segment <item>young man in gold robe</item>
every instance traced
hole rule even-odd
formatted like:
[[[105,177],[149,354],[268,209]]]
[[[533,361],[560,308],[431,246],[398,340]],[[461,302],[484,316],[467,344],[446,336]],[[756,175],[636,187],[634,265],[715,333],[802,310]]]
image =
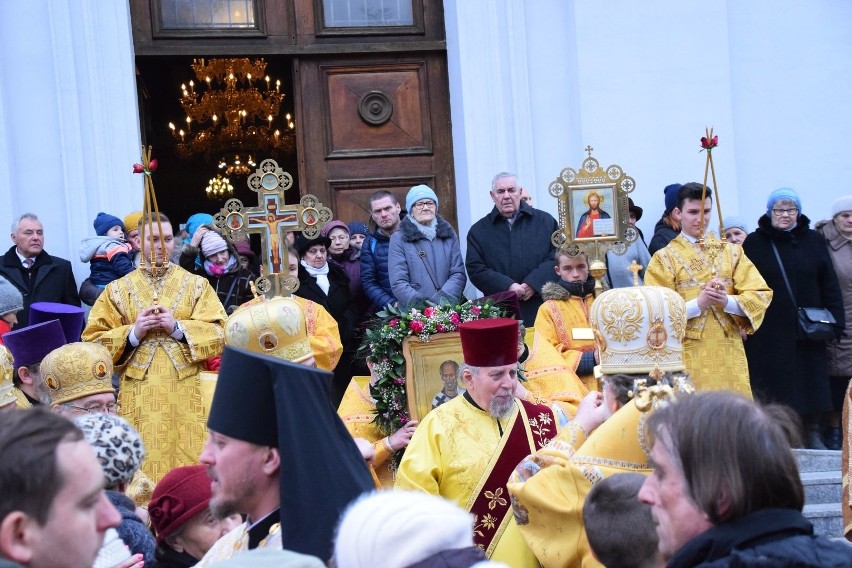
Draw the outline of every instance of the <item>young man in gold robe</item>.
[[[500,318],[463,323],[459,328],[466,367],[462,374],[467,391],[427,414],[417,427],[399,467],[395,488],[421,491],[441,496],[456,503],[474,516],[474,541],[485,550],[487,558],[516,568],[535,567],[538,563],[523,541],[513,518],[505,485],[510,472],[524,456],[538,449],[555,436],[557,428],[555,417],[549,407],[519,400],[514,397],[518,381],[518,324],[516,320]]]
[[[140,469],[156,483],[173,467],[197,463],[206,437],[206,414],[198,375],[205,360],[220,354],[224,345],[224,326],[226,314],[213,289],[204,278],[196,276],[169,262],[174,246],[173,228],[165,215],[140,221],[145,238],[141,243],[141,265],[137,270],[107,285],[93,307],[82,336],[84,341],[97,341],[109,350],[120,376],[119,401],[122,415],[138,430],[149,454]]]
[[[686,302],[688,320],[684,344],[686,366],[697,390],[729,390],[751,397],[747,362],[740,332],[751,334],[761,325],[773,293],[751,261],[744,254],[741,246],[717,240],[711,233],[704,231],[711,214],[712,192],[708,186],[702,203],[702,184],[692,182],[681,187],[672,214],[681,225],[681,234],[654,255],[646,271],[644,284],[667,287],[679,293]]]

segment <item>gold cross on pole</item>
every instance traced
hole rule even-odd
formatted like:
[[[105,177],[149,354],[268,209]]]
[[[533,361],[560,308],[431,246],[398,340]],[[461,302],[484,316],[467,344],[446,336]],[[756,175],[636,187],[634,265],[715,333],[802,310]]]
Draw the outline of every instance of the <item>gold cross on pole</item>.
[[[255,282],[257,290],[268,298],[278,295],[288,295],[298,289],[298,280],[289,276],[287,269],[288,248],[286,242],[286,232],[301,231],[306,238],[317,238],[322,228],[332,219],[332,212],[313,195],[304,195],[298,204],[286,204],[285,193],[293,184],[293,176],[281,169],[275,160],[267,159],[262,162],[255,173],[251,174],[247,181],[249,188],[258,193],[258,206],[245,207],[240,199],[231,199],[227,201],[221,211],[214,216],[214,223],[217,228],[227,231],[231,239],[239,239],[248,234],[259,234],[261,241],[262,275]]]
[[[645,267],[637,263],[635,259],[630,262],[632,263],[625,269],[629,271],[633,274],[633,286],[639,286],[639,272]]]

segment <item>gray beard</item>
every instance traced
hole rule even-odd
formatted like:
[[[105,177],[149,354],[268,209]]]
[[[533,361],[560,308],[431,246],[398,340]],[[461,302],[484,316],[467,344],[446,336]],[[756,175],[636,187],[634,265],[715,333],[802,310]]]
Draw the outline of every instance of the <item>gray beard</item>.
[[[500,399],[494,398],[489,405],[489,413],[494,419],[500,420],[507,417],[511,412],[514,406],[514,398],[509,398],[505,403]]]
[[[32,385],[35,397],[41,404],[49,406],[52,404],[50,390],[40,375],[37,380],[34,381]]]

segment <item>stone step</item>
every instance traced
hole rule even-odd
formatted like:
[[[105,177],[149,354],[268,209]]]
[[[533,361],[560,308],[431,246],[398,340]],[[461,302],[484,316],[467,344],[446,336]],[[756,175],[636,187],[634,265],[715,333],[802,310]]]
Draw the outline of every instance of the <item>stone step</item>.
[[[826,503],[822,504],[805,505],[803,512],[804,516],[812,522],[816,534],[832,538],[843,538],[843,523],[840,503]]]
[[[800,472],[804,473],[820,471],[841,471],[841,452],[829,450],[817,450],[795,449],[794,452]]]
[[[810,504],[817,504],[840,503],[842,492],[842,477],[841,473],[838,469],[837,471],[822,471],[801,473],[800,476],[804,489],[805,497],[805,503]]]

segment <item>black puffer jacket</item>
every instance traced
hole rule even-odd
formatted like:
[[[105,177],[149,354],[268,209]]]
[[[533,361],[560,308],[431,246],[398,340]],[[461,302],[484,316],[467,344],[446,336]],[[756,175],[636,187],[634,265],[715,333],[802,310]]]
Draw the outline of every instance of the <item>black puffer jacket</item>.
[[[814,535],[811,523],[798,511],[790,509],[766,509],[741,518],[733,522],[717,526],[695,537],[680,549],[669,562],[668,568],[702,567],[707,568],[740,567],[781,568],[836,568],[852,566],[852,544]]]

